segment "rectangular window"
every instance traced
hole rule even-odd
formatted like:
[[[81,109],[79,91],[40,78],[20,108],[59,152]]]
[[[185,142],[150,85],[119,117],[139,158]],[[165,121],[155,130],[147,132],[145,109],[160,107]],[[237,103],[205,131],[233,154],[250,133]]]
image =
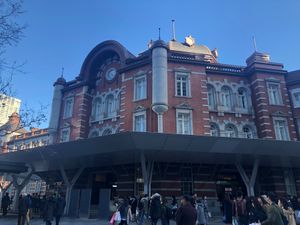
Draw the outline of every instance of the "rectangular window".
[[[70,138],[70,128],[65,128],[61,130],[61,135],[60,142],[68,142]]]
[[[133,124],[134,128],[133,130],[137,132],[146,132],[146,111],[141,112],[135,113],[134,112]]]
[[[74,98],[72,97],[73,98],[68,98],[65,100],[64,111],[64,118],[67,118],[72,117],[73,110]]]
[[[273,119],[274,125],[275,135],[277,140],[290,140],[288,127],[287,122],[288,121],[284,118],[275,118]]]
[[[139,100],[148,98],[147,97],[147,82],[145,74],[144,76],[139,76],[135,78],[134,85],[135,85],[134,90],[134,100]]]
[[[267,83],[268,92],[269,98],[269,104],[274,105],[282,105],[283,103],[281,94],[280,85],[279,83]]]
[[[293,103],[294,108],[300,108],[300,88],[295,88],[297,89],[292,89],[291,91],[291,95]]]
[[[176,73],[176,92],[176,96],[186,97],[190,97],[190,83],[189,74],[187,73]]]
[[[193,134],[192,123],[192,111],[190,110],[177,110],[176,113],[176,120],[177,134]]]

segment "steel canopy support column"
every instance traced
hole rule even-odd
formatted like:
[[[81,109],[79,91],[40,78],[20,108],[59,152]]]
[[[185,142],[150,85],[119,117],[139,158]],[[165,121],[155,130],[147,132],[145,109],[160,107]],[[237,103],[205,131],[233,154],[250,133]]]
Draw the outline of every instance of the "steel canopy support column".
[[[35,170],[34,170],[32,166],[30,170],[28,173],[21,182],[19,185],[18,181],[19,177],[15,175],[12,175],[12,182],[16,190],[16,191],[13,202],[13,209],[16,210],[17,210],[19,200],[19,196],[23,188],[27,185]]]
[[[148,194],[149,197],[151,194],[151,187],[152,181],[153,167],[154,163],[155,162],[151,161],[146,162],[145,156],[143,151],[141,154],[141,162],[142,172],[144,184],[144,194]]]
[[[83,166],[78,169],[73,177],[70,181],[66,174],[65,170],[62,164],[60,164],[60,171],[64,182],[66,186],[66,197],[65,195],[66,201],[65,214],[68,215],[69,213],[70,204],[71,198],[71,193],[74,186],[80,176],[85,168]]]
[[[244,169],[240,163],[236,163],[236,165],[237,169],[240,174],[247,189],[247,193],[248,197],[253,196],[255,196],[254,189],[255,184],[258,170],[259,166],[259,159],[256,159],[254,163],[250,179],[249,178]]]

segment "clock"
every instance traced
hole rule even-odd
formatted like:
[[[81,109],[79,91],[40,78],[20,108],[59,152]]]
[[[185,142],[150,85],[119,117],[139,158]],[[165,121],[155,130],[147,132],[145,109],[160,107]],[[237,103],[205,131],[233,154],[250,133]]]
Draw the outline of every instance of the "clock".
[[[114,79],[117,73],[117,70],[114,68],[109,68],[111,69],[107,70],[105,78],[107,79],[105,80],[112,81]]]

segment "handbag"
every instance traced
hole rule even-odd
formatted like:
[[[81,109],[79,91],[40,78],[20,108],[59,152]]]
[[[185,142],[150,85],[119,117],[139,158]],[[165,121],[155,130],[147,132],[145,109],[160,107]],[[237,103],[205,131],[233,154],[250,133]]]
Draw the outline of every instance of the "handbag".
[[[118,221],[116,222],[121,221],[121,216],[119,211],[115,212],[115,217],[114,221]]]
[[[114,225],[115,221],[115,217],[116,213],[113,213],[112,217],[111,218],[109,223],[110,225]]]

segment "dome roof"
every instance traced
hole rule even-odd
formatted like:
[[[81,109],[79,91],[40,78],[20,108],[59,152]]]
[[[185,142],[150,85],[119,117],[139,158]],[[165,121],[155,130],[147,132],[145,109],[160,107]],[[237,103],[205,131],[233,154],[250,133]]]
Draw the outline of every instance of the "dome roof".
[[[54,86],[59,84],[60,85],[65,85],[66,83],[66,81],[62,76],[58,78],[54,84]]]
[[[176,41],[173,41],[173,40],[169,42],[169,49],[175,51],[186,52],[190,53],[199,54],[209,55],[213,56],[212,53],[208,47],[204,45],[195,45],[189,46]]]

